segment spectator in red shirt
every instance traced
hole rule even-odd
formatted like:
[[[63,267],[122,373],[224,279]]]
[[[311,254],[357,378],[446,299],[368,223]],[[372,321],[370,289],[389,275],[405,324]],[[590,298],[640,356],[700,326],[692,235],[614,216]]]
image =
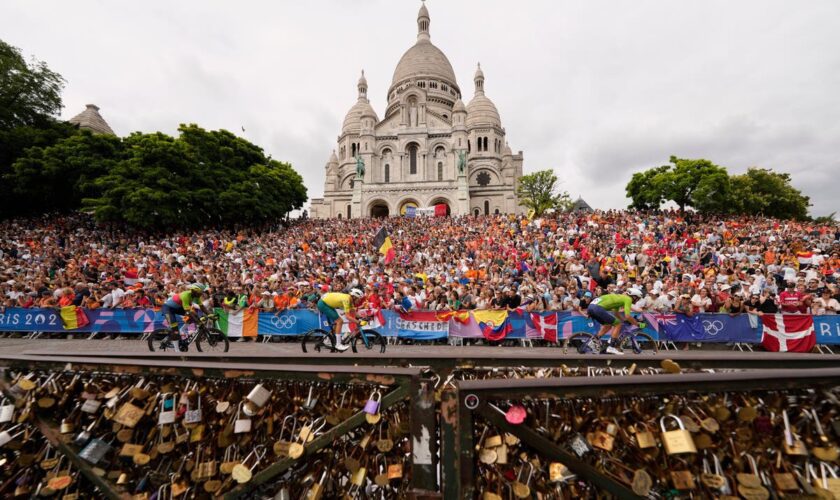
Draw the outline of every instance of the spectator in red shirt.
[[[789,280],[786,284],[786,290],[779,294],[779,305],[782,313],[799,313],[803,300],[803,294],[795,289],[795,283]]]

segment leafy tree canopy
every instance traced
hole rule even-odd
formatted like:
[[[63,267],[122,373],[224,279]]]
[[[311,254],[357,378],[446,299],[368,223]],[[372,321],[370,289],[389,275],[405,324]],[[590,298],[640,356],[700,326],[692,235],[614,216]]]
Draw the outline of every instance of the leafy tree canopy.
[[[174,138],[161,133],[149,134],[135,133],[124,140],[124,155],[108,172],[94,182],[100,195],[87,197],[83,202],[85,208],[93,210],[97,219],[101,221],[126,223],[143,228],[170,227],[196,227],[212,224],[256,223],[281,217],[290,211],[301,207],[308,197],[300,175],[288,164],[266,158],[261,148],[226,131],[207,131],[195,125],[181,125],[179,138]]]
[[[560,192],[557,177],[552,170],[544,170],[521,176],[516,191],[522,206],[534,211],[534,216],[539,216],[551,209],[557,209],[563,211],[568,211],[573,203],[566,191]]]
[[[653,168],[634,174],[626,187],[627,196],[631,199],[630,208],[643,209],[658,209],[664,201],[673,201],[683,210],[687,207],[691,207],[702,213],[713,213],[755,215],[762,215],[785,219],[808,219],[809,198],[790,185],[790,174],[778,173],[768,169],[750,168],[745,174],[730,176],[725,168],[703,159],[683,159],[672,156],[670,160],[671,164]]]
[[[28,64],[21,54],[20,50],[0,40],[0,130],[7,130],[20,126],[39,126],[58,114],[62,106],[61,93],[64,83],[62,76],[50,70],[45,63],[34,59]]]

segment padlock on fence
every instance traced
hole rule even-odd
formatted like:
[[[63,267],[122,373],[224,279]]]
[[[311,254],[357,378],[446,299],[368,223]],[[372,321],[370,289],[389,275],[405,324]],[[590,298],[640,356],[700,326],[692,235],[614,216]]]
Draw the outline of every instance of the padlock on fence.
[[[186,405],[188,409],[185,411],[183,419],[185,424],[193,424],[200,423],[202,420],[201,397],[200,394],[196,396],[197,402],[197,409],[191,409],[190,406],[188,399]]]
[[[176,417],[175,400],[175,395],[166,393],[161,396],[161,400],[158,418],[158,424],[161,425],[171,424],[175,422]]]
[[[111,445],[99,438],[94,438],[89,441],[79,453],[78,456],[91,464],[95,465],[111,450]]]
[[[241,414],[244,403],[240,403],[237,412],[235,419],[234,426],[234,433],[236,434],[247,433],[251,431],[252,425],[252,420],[249,418],[242,418]]]
[[[257,384],[250,392],[246,397],[250,401],[259,408],[263,407],[271,396],[271,392],[262,385],[264,384]]]
[[[693,439],[689,431],[685,427],[682,421],[676,416],[672,414],[668,414],[660,419],[660,425],[662,433],[662,439],[666,451],[669,455],[687,453],[697,453]],[[679,429],[667,431],[665,427],[665,420],[670,418],[677,422]]]
[[[15,405],[13,403],[9,402],[7,398],[3,398],[2,403],[0,403],[0,423],[5,423],[10,422],[13,418],[15,409]]]
[[[381,399],[381,394],[378,390],[374,390],[371,394],[365,405],[363,410],[365,413],[373,415],[378,413],[380,405]]]

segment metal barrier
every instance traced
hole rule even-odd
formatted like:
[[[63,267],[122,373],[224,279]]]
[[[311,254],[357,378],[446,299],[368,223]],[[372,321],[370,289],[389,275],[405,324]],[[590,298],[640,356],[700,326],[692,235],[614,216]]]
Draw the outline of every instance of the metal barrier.
[[[600,398],[624,395],[640,396],[658,394],[701,393],[831,387],[840,385],[840,368],[824,368],[798,370],[792,369],[674,375],[543,379],[462,381],[455,384],[454,400],[448,400],[446,404],[452,411],[448,419],[457,422],[457,439],[445,444],[454,448],[444,457],[458,457],[455,463],[444,462],[443,467],[459,480],[444,482],[444,498],[474,498],[476,494],[475,485],[475,464],[474,419],[480,417],[504,432],[512,434],[545,458],[563,463],[569,470],[598,487],[620,498],[641,498],[624,485],[577,458],[571,451],[555,443],[524,425],[512,425],[506,420],[503,412],[492,403],[499,401],[519,401],[549,398]]]
[[[619,496],[626,494],[626,487],[604,476],[556,445],[524,427],[511,426],[489,402],[545,397],[572,397],[736,389],[751,390],[806,387],[840,383],[840,369],[834,356],[793,354],[688,352],[679,357],[672,355],[686,370],[749,369],[785,366],[790,369],[715,373],[685,373],[678,375],[624,375],[634,366],[639,370],[659,366],[665,356],[639,355],[612,357],[593,355],[568,355],[560,359],[540,349],[512,358],[499,349],[451,349],[446,356],[432,356],[420,352],[409,355],[245,356],[229,353],[218,355],[172,354],[51,353],[0,355],[0,364],[6,371],[37,370],[60,372],[99,372],[245,380],[269,379],[337,384],[367,383],[389,387],[381,402],[384,407],[408,400],[412,449],[411,487],[415,493],[434,494],[437,490],[443,498],[471,498],[474,493],[474,461],[473,423],[476,415],[514,435],[549,459],[563,462],[582,477]],[[252,481],[228,493],[228,499],[251,493],[259,485],[274,480],[295,464],[289,459],[279,459],[255,475]],[[358,412],[312,442],[312,453],[364,423],[364,413]],[[120,492],[88,469],[69,448],[56,444],[108,498],[121,498]],[[50,442],[57,442],[56,424],[39,416],[37,425]],[[476,380],[458,380],[467,377],[491,377],[510,372],[513,366],[525,377],[554,377]],[[405,368],[388,368],[372,364],[409,366]],[[563,375],[573,371],[576,376]]]
[[[389,389],[381,398],[380,407],[384,410],[409,398],[410,437],[412,444],[410,487],[418,491],[437,491],[437,444],[434,438],[437,433],[433,390],[431,380],[424,379],[420,369],[371,367],[280,365],[240,363],[180,362],[161,360],[136,360],[101,357],[36,356],[8,356],[0,356],[0,364],[5,372],[38,370],[50,372],[88,373],[93,372],[114,374],[179,376],[189,379],[199,378],[255,380],[275,380],[340,384],[374,384]],[[79,458],[78,454],[58,440],[58,426],[43,416],[35,416],[35,423],[43,435],[52,443],[91,481],[109,498],[126,498],[115,487],[94,473],[89,465]],[[272,480],[300,461],[287,457],[278,460],[254,475],[252,480],[228,492],[224,498],[238,498],[248,494],[261,485]],[[303,458],[309,456],[365,423],[365,412],[359,411],[308,443]],[[4,381],[4,395],[14,397]]]

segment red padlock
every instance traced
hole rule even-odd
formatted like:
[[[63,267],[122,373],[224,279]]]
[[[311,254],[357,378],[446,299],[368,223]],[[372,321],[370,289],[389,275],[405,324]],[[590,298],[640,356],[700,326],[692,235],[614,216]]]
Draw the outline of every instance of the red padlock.
[[[505,417],[507,422],[513,425],[518,425],[523,423],[527,417],[527,413],[524,407],[517,405],[513,405],[506,411]]]

